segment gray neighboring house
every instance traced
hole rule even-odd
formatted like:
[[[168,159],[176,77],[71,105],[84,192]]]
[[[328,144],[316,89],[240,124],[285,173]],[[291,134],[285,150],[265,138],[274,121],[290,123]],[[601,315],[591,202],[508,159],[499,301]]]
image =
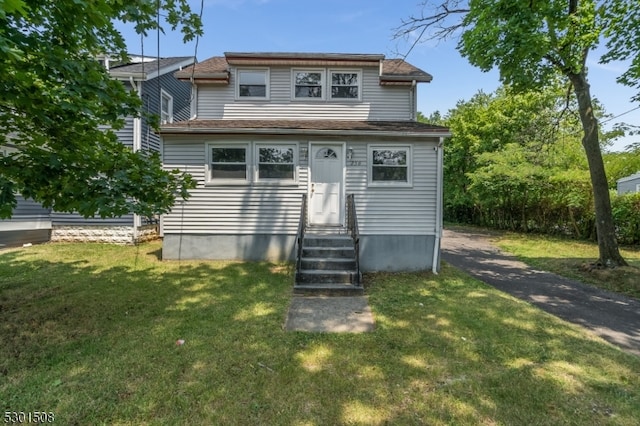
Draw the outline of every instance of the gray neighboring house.
[[[417,122],[417,85],[432,80],[432,76],[403,60],[386,58],[379,54],[287,53],[256,53],[228,52],[220,57],[214,57],[176,73],[176,78],[193,82],[192,119],[161,126],[163,163],[167,169],[179,169],[192,175],[198,184],[186,202],[176,204],[171,213],[162,217],[163,259],[208,259],[291,260],[296,258],[296,243],[301,216],[312,232],[345,233],[353,214],[346,200],[355,200],[359,232],[360,267],[362,271],[439,270],[442,225],[442,180],[443,142],[450,134],[447,128]],[[303,199],[308,200],[307,210],[303,209]]]
[[[632,175],[622,178],[617,181],[617,191],[618,195],[637,192],[640,193],[640,171]]]
[[[194,57],[180,57],[158,58],[135,56],[131,56],[131,62],[126,64],[111,62],[108,57],[101,58],[113,78],[121,81],[130,90],[135,90],[143,101],[144,111],[159,115],[162,123],[185,120],[190,117],[191,85],[175,78],[172,74],[196,62]],[[157,221],[150,221],[137,215],[131,214],[117,218],[107,219],[95,218],[85,219],[77,214],[62,213],[53,211],[51,215],[52,228],[51,241],[91,241],[129,244],[155,238],[158,234]],[[122,143],[135,151],[143,150],[160,151],[160,138],[144,118],[127,117],[123,128],[117,131],[118,137]]]
[[[87,241],[121,243],[133,243],[157,236],[158,224],[133,214],[111,219],[85,219],[77,214],[62,213],[48,210],[33,201],[20,198],[11,220],[0,220],[0,247],[50,241]],[[121,81],[130,90],[135,90],[143,101],[145,111],[159,115],[165,124],[190,118],[191,84],[177,79],[172,74],[196,62],[194,57],[178,57],[160,58],[131,55],[130,62],[124,64],[113,61],[107,56],[98,58],[107,68],[113,78]],[[124,127],[116,133],[121,142],[135,151],[142,150],[160,151],[160,139],[144,118],[126,117]],[[11,147],[1,147],[6,150]]]

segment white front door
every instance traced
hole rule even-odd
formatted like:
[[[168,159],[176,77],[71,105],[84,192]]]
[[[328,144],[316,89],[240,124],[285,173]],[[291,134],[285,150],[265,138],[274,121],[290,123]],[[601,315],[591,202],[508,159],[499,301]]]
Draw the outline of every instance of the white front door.
[[[342,155],[342,145],[334,144],[312,144],[310,159],[311,176],[310,185],[309,220],[310,224],[323,225],[342,225],[343,162]]]

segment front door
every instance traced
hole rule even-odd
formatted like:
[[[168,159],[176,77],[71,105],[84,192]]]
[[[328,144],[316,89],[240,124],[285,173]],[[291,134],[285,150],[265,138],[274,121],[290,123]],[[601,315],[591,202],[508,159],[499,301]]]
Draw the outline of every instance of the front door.
[[[311,148],[310,163],[311,173],[310,187],[309,220],[310,224],[323,225],[338,225],[342,224],[342,204],[343,172],[342,145],[333,144],[312,144]]]

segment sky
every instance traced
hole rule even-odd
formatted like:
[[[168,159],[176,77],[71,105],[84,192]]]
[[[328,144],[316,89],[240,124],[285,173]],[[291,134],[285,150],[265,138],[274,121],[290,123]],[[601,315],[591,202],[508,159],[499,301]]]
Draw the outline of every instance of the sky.
[[[221,56],[226,52],[301,52],[385,54],[388,59],[405,56],[409,63],[433,75],[432,83],[420,83],[418,90],[418,110],[427,116],[436,111],[444,115],[460,101],[469,99],[480,90],[486,93],[494,92],[500,85],[498,71],[484,73],[469,64],[456,50],[457,39],[440,42],[419,43],[408,53],[415,39],[393,37],[403,20],[412,15],[421,15],[421,0],[203,0],[202,18],[204,27],[204,34],[197,43],[197,60],[202,61],[214,56]],[[640,125],[640,109],[627,113],[640,105],[629,101],[633,93],[631,89],[616,83],[615,79],[625,70],[623,64],[597,64],[597,55],[591,55],[588,65],[592,93],[612,116],[621,116],[604,124],[605,129],[618,122]],[[176,56],[192,56],[196,51],[196,41],[183,44],[181,33],[168,31],[159,37],[154,33],[143,39],[133,31],[132,26],[120,25],[130,53],[157,56],[159,47],[161,57]],[[609,150],[622,150],[629,144],[640,141],[640,136],[620,138]],[[188,0],[196,14],[200,11],[201,0]]]

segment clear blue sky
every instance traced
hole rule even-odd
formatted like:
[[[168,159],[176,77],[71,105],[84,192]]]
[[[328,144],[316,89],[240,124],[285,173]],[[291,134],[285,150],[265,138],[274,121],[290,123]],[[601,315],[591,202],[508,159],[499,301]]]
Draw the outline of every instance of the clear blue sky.
[[[394,29],[408,16],[421,13],[418,0],[204,0],[203,19],[205,33],[198,43],[197,57],[199,61],[215,56],[221,56],[225,51],[236,52],[318,52],[341,53],[383,53],[390,59],[406,54],[413,40],[393,40]],[[407,61],[434,76],[433,82],[419,85],[418,110],[427,115],[437,110],[444,114],[460,100],[467,100],[480,90],[491,94],[500,84],[497,72],[483,73],[470,65],[455,49],[456,39],[447,42],[418,44],[407,57]],[[616,116],[639,106],[630,102],[631,89],[616,83],[615,78],[624,70],[620,64],[599,65],[593,54],[589,66],[592,94],[602,102],[608,113]],[[181,34],[169,32],[160,38],[160,56],[187,56],[195,53],[195,41],[183,45]],[[122,26],[131,53],[141,53],[142,47],[141,40],[130,27]],[[157,34],[150,34],[144,41],[144,55],[157,55]],[[640,125],[640,110],[636,110],[610,122],[606,126],[620,121]],[[615,143],[613,150],[621,150],[630,143],[640,141],[640,136],[623,138]],[[193,10],[199,13],[201,0],[189,0]]]

